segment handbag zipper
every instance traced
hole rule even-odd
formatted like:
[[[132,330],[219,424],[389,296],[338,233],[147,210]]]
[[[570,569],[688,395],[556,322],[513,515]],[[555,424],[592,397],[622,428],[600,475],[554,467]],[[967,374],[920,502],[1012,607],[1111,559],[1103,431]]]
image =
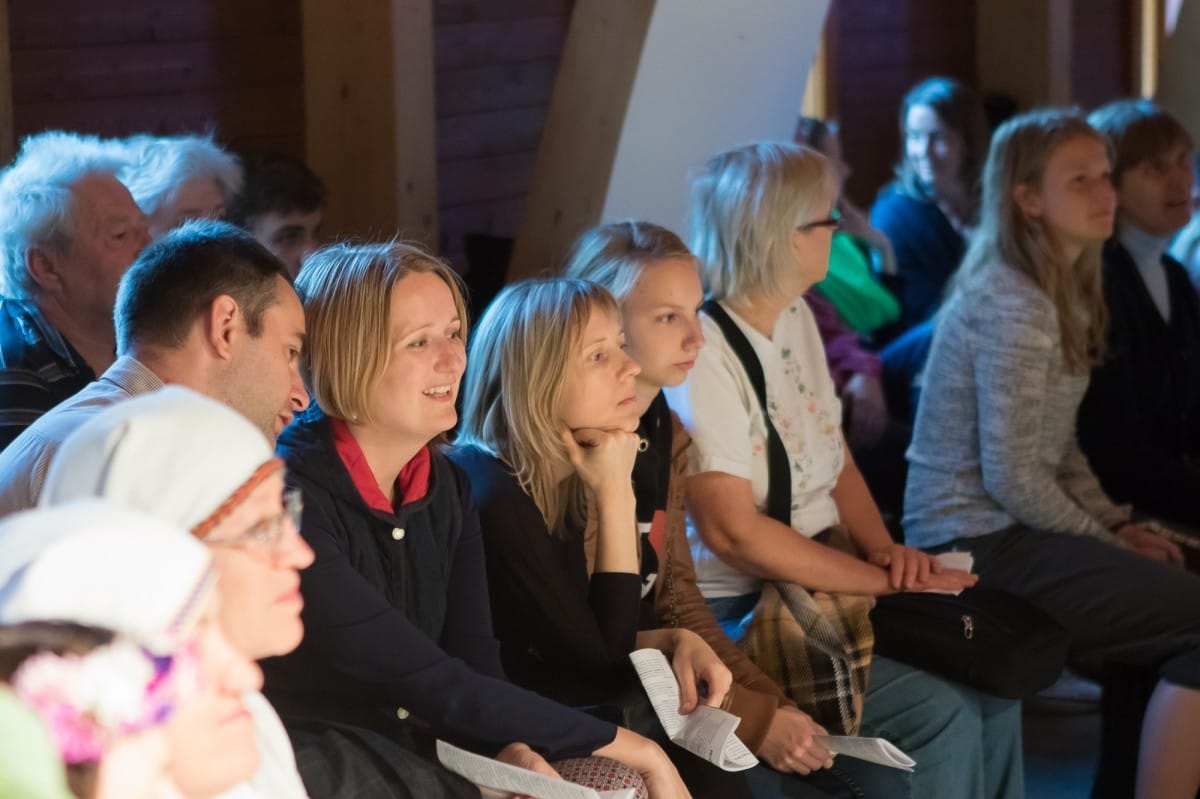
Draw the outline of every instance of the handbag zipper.
[[[920,597],[922,601],[896,601],[894,598],[891,602],[877,604],[877,608],[885,609],[890,605],[923,615],[934,617],[945,618],[945,616],[927,608],[927,604],[934,603],[943,605],[956,603],[954,598],[933,594],[914,594],[910,595],[897,595],[896,599],[902,596]],[[972,630],[974,626],[974,616],[978,615],[989,621],[1006,634],[1014,635],[1014,628],[998,617],[982,608],[977,607],[972,609]],[[963,614],[962,618],[966,618],[968,614]]]

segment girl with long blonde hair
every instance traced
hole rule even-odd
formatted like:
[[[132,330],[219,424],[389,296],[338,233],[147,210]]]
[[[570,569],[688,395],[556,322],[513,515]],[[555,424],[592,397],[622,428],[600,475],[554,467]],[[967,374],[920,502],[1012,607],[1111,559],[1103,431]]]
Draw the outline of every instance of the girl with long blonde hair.
[[[908,541],[928,550],[970,549],[983,584],[1023,596],[1068,629],[1072,646],[1068,662],[1084,675],[1097,675],[1111,662],[1152,672],[1170,660],[1164,690],[1176,699],[1171,713],[1159,702],[1144,716],[1143,737],[1160,743],[1200,719],[1200,693],[1186,687],[1200,680],[1200,580],[1182,570],[1179,549],[1108,498],[1078,446],[1075,420],[1093,365],[1103,356],[1106,316],[1100,282],[1100,248],[1112,232],[1116,205],[1109,142],[1073,111],[1041,110],[1015,117],[997,131],[985,166],[980,228],[937,324],[909,457],[905,526]],[[1198,777],[1193,758],[1167,746],[1143,747],[1138,778],[1156,775],[1194,795]],[[1146,781],[1138,796],[1164,796],[1161,778],[1156,788]]]

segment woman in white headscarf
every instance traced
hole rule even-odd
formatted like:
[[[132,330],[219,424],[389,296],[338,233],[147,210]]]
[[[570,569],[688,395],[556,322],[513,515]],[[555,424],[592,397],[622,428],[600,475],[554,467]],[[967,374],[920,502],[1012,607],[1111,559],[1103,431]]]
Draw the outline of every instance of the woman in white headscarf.
[[[297,533],[298,497],[284,492],[282,461],[275,457],[263,434],[249,421],[223,404],[181,387],[172,386],[119,404],[94,417],[67,438],[51,465],[42,493],[41,505],[53,505],[79,497],[97,497],[151,514],[185,530],[206,544],[220,578],[221,623],[234,646],[245,656],[255,660],[292,651],[303,637],[298,571],[312,563],[312,552]],[[275,711],[257,690],[246,697],[255,721],[261,763],[251,782],[257,790],[273,799],[300,799],[307,797],[290,743]]]
[[[100,502],[74,502],[57,509],[16,514],[0,522],[0,624],[15,624],[43,620],[72,622],[106,628],[124,636],[124,642],[75,634],[75,644],[25,641],[27,652],[18,652],[22,638],[11,629],[1,636],[0,674],[24,702],[42,712],[65,763],[76,768],[77,795],[102,799],[129,798],[130,760],[112,762],[121,768],[89,774],[88,765],[116,756],[118,739],[163,723],[169,750],[167,769],[172,783],[186,799],[206,799],[222,796],[250,799],[262,794],[236,789],[252,775],[258,763],[253,726],[241,695],[262,685],[260,670],[232,648],[216,621],[219,604],[211,561],[206,549],[163,522]],[[169,796],[161,782],[154,797]]]

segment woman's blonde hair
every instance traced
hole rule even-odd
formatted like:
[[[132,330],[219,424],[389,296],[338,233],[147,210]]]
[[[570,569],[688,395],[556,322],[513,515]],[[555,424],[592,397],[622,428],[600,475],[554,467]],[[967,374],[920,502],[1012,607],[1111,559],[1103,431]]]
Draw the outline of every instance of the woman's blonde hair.
[[[555,469],[568,461],[560,439],[562,406],[568,364],[578,354],[584,330],[593,313],[600,311],[620,319],[620,308],[610,292],[597,284],[573,278],[549,278],[511,284],[497,295],[479,320],[469,348],[463,387],[463,406],[457,445],[478,447],[505,461],[526,493],[534,500],[552,534],[561,534],[568,524],[581,523],[585,509],[582,482],[574,474],[564,482],[557,479]]]
[[[1112,156],[1109,141],[1076,112],[1057,109],[1041,109],[1013,117],[996,130],[983,171],[983,188],[980,223],[961,266],[951,283],[951,293],[972,283],[988,266],[1000,263],[1030,278],[1054,304],[1059,323],[1063,355],[1069,372],[1084,373],[1103,358],[1107,323],[1107,312],[1101,285],[1100,257],[1102,241],[1087,246],[1074,263],[1064,263],[1053,244],[1043,220],[1026,215],[1016,200],[1015,189],[1024,185],[1040,191],[1048,160],[1061,145],[1075,138],[1088,138],[1103,144]]]
[[[669,258],[693,258],[692,254],[680,238],[670,230],[653,223],[629,220],[597,226],[583,233],[573,246],[564,271],[566,276],[590,281],[602,285],[612,293],[618,302],[623,303],[635,286],[646,264],[653,261]]]
[[[824,215],[823,203],[836,201],[839,181],[835,165],[813,149],[789,143],[762,141],[731,149],[710,159],[691,183],[691,248],[698,260],[706,294],[715,299],[740,298],[755,288],[772,297],[782,291],[782,276],[795,268],[791,237],[799,219]]]
[[[294,285],[303,305],[308,336],[300,368],[307,387],[323,411],[333,417],[367,423],[374,422],[370,394],[386,368],[390,356],[391,298],[394,286],[410,273],[436,274],[449,287],[461,324],[461,335],[467,337],[468,314],[460,279],[453,269],[417,244],[395,241],[383,243],[342,242],[322,248],[308,258]]]

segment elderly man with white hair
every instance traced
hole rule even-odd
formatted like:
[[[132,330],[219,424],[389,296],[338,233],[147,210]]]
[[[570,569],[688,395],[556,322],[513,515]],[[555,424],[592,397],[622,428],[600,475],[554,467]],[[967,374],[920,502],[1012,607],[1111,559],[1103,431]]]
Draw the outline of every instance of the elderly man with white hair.
[[[149,240],[145,217],[116,175],[123,164],[122,154],[111,142],[64,132],[47,132],[26,138],[15,161],[0,174],[0,330],[0,448],[6,445],[46,411],[83,388],[115,360],[115,337],[112,314],[119,279]]]

